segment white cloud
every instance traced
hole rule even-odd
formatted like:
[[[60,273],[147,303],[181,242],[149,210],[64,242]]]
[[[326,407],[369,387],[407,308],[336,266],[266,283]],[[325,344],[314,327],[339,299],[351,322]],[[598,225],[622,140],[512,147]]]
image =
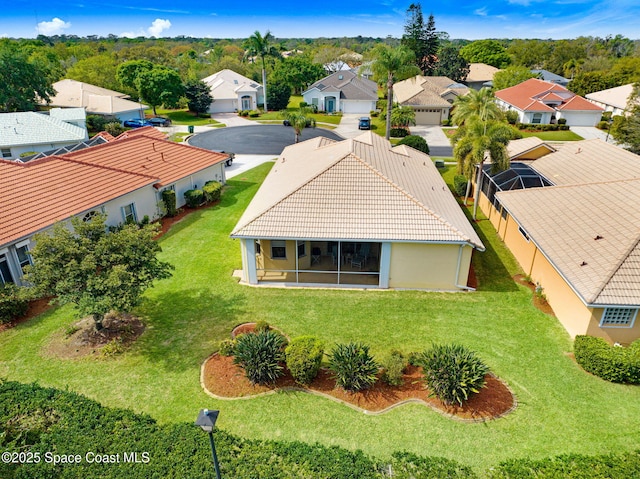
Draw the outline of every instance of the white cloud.
[[[122,37],[132,38],[143,37],[159,37],[161,33],[171,27],[171,23],[169,20],[161,19],[155,19],[147,30],[141,29],[136,32],[128,31],[130,32],[124,32],[119,35]]]
[[[60,34],[66,29],[71,28],[71,22],[66,22],[57,17],[48,22],[47,21],[39,22],[36,29],[38,34],[48,36],[53,35]]]
[[[481,16],[487,16],[487,8],[485,7],[481,7],[483,8],[477,9],[474,12],[474,14]]]

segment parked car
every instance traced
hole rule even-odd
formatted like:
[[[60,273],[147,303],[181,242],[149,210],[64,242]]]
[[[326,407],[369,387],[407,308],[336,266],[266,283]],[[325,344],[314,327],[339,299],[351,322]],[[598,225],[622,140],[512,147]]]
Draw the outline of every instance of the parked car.
[[[359,119],[359,124],[358,129],[361,130],[370,130],[371,128],[371,121],[369,117],[362,117],[360,118]]]
[[[146,119],[154,126],[159,127],[167,127],[171,125],[171,120],[167,118],[161,117],[155,117],[153,118]]]
[[[231,166],[235,157],[235,153],[228,153],[223,150],[212,150],[212,151],[220,153],[226,154],[230,157],[225,161],[225,165],[226,167]]]
[[[147,126],[153,126],[152,123],[146,120],[142,119],[130,119],[123,122],[123,126],[131,128],[137,128]]]

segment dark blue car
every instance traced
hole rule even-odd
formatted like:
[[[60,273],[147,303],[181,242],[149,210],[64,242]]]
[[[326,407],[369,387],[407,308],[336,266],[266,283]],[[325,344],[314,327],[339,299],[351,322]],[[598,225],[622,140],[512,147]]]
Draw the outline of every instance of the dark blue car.
[[[123,122],[123,126],[133,128],[137,128],[147,126],[153,126],[152,123],[146,120],[140,119],[130,119]]]

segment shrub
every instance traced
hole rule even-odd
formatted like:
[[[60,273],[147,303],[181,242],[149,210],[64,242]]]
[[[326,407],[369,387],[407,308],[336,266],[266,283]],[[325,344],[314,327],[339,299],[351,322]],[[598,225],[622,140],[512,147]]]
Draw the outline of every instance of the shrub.
[[[454,190],[457,195],[461,197],[464,197],[466,193],[467,183],[468,185],[468,180],[465,176],[461,175],[455,175],[453,185],[454,183]]]
[[[219,355],[228,357],[229,356],[233,356],[235,353],[236,340],[232,339],[226,339],[221,341],[220,340],[218,347],[218,351]]]
[[[597,123],[597,128],[603,130],[608,130],[610,125],[609,124],[607,121],[601,121]]]
[[[403,384],[403,374],[407,364],[407,360],[400,351],[395,350],[390,352],[387,356],[385,356],[381,362],[381,366],[383,370],[381,378],[383,381],[392,386],[399,386]]]
[[[122,126],[119,122],[108,122],[110,123],[106,123],[103,130],[115,137],[119,136],[121,134],[125,131],[126,131],[126,128]]]
[[[567,119],[565,118],[560,118],[557,120],[557,124],[560,125],[566,125],[567,121]]]
[[[236,340],[234,363],[240,365],[244,370],[247,378],[253,384],[268,384],[273,383],[283,374],[284,370],[283,363],[285,359],[284,351],[283,350],[287,340],[280,334],[274,331],[262,331],[255,334],[246,334],[239,336]]]
[[[302,108],[304,108],[310,105],[307,102],[303,101],[299,103],[299,107]]]
[[[425,381],[432,395],[449,405],[456,403],[462,405],[473,393],[477,393],[485,384],[485,375],[490,371],[482,360],[476,356],[474,352],[461,345],[452,344],[448,345],[435,345],[429,350],[423,352],[420,361],[422,367]]]
[[[256,118],[260,116],[260,112],[256,110],[252,110],[248,112],[248,116],[251,118]]]
[[[369,352],[369,347],[360,343],[352,343],[338,344],[332,351],[329,358],[329,368],[333,372],[337,385],[350,392],[356,392],[371,387],[375,382],[377,378],[378,366]]]
[[[198,189],[193,189],[185,191],[184,195],[187,205],[188,206],[194,208],[199,206],[203,203],[204,199],[204,194],[202,190]]]
[[[310,384],[317,375],[319,369],[324,355],[324,342],[312,336],[302,336],[293,339],[285,350],[286,364],[296,382],[303,385]]]
[[[202,189],[204,196],[205,202],[209,203],[214,202],[219,200],[221,196],[222,186],[221,182],[213,181],[209,181],[205,183]]]
[[[176,201],[176,195],[175,190],[169,189],[165,189],[162,193],[162,200],[166,210],[168,217],[172,217],[176,216],[177,212]]]
[[[404,128],[391,128],[390,131],[390,136],[392,137],[399,138],[403,138],[409,135],[409,133],[408,129]]]
[[[451,126],[451,119],[443,119],[441,123],[442,126],[447,126],[445,127]]]
[[[574,352],[576,360],[583,369],[608,381],[621,383],[640,384],[640,340],[637,340],[628,348],[609,345],[603,338],[581,335],[577,335],[574,341]]]
[[[22,316],[27,312],[29,300],[29,292],[26,288],[17,286],[12,283],[7,283],[2,286],[0,284],[0,324],[9,322]]]
[[[371,110],[370,112],[370,116],[373,118],[378,117],[379,115],[379,111],[375,110]]]
[[[505,112],[505,117],[507,121],[510,125],[515,125],[518,121],[519,117],[518,113],[514,110],[509,110]]]
[[[407,145],[420,151],[424,153],[429,154],[429,147],[426,140],[422,137],[415,135],[408,135],[398,142],[398,145]]]
[[[254,327],[254,332],[260,332],[267,331],[271,330],[270,324],[266,321],[264,320],[261,320],[257,321]]]
[[[393,479],[429,479],[436,478],[459,479],[468,479],[477,478],[477,476],[470,467],[462,465],[452,460],[439,457],[424,457],[418,456],[412,453],[396,451],[392,454],[391,465]]]

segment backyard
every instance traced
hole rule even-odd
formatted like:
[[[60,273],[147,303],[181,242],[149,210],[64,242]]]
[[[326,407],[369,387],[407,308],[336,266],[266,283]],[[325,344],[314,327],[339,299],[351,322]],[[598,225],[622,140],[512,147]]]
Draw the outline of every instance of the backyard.
[[[58,359],[49,355],[47,346],[78,320],[72,307],[55,308],[0,334],[0,377],[76,391],[109,406],[122,407],[149,414],[161,422],[193,421],[201,408],[220,409],[217,427],[248,438],[298,440],[359,449],[386,459],[395,449],[451,458],[482,471],[506,459],[524,457],[539,458],[566,453],[596,454],[637,449],[640,444],[640,388],[609,383],[583,372],[570,357],[571,339],[555,319],[533,306],[531,291],[511,278],[520,272],[515,261],[497,238],[489,222],[481,219],[475,224],[488,251],[476,254],[474,262],[480,289],[474,293],[447,293],[400,291],[256,288],[239,285],[231,273],[241,267],[240,244],[228,236],[271,166],[269,162],[230,180],[219,205],[192,212],[161,238],[162,258],[176,266],[173,277],[156,283],[136,312],[148,326],[142,336],[123,354],[110,358]],[[472,349],[508,384],[518,399],[518,408],[506,417],[483,423],[464,423],[443,416],[421,404],[405,405],[378,416],[366,415],[326,399],[301,392],[284,392],[247,400],[216,400],[204,394],[199,381],[201,364],[237,324],[264,319],[292,337],[308,333],[325,340],[328,345],[354,340],[368,343],[374,356],[397,348],[404,352],[421,351],[436,343],[459,342]],[[450,184],[454,173],[451,167],[443,173]]]

